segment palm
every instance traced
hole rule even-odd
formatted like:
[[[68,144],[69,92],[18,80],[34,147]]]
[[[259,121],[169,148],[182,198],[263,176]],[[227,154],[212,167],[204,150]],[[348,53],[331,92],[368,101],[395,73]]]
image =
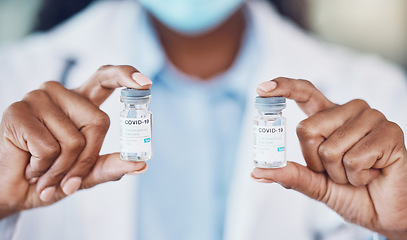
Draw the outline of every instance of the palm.
[[[371,197],[369,193],[369,186],[356,187],[349,184],[344,185],[335,183],[327,176],[327,190],[321,201],[324,202],[331,208],[339,214],[346,220],[366,227],[371,226],[377,217],[375,205],[374,201]],[[367,222],[366,219],[372,220]]]
[[[404,162],[393,165],[383,170],[383,174],[379,176],[366,186],[356,187],[349,184],[344,185],[335,183],[328,177],[324,175],[327,180],[327,191],[322,200],[331,208],[343,216],[346,220],[371,229],[387,229],[391,228],[396,230],[400,230],[407,225],[407,208],[402,206],[407,206],[407,191],[401,183],[407,183],[407,176],[404,174],[395,174],[392,170],[399,171],[406,168]],[[393,173],[386,176],[386,172]],[[404,165],[399,167],[394,165]]]
[[[394,232],[398,233],[402,233],[407,225],[407,188],[405,188],[407,181],[407,167],[405,158],[382,170],[381,174],[367,185],[363,186],[354,186],[350,184],[339,184],[335,182],[325,173],[318,173],[306,167],[294,162],[288,162],[286,167],[278,169],[261,169],[257,168],[252,172],[255,178],[259,177],[273,180],[285,187],[296,190],[312,198],[322,202],[342,216],[345,220],[362,226],[389,236],[394,236]]]
[[[21,193],[26,193],[24,197],[20,198],[19,201],[23,207],[24,209],[28,209],[45,206],[50,205],[65,197],[66,196],[62,191],[60,188],[56,192],[53,196],[51,200],[47,202],[41,201],[40,197],[37,190],[36,191],[37,185],[38,184],[30,184],[26,183],[22,184],[22,188],[20,188]]]
[[[3,199],[2,201],[8,201],[14,205],[13,207],[19,210],[27,209],[49,205],[61,199],[66,196],[59,188],[54,196],[49,202],[45,202],[40,200],[40,196],[37,190],[37,184],[31,184],[25,179],[23,174],[20,174],[26,169],[22,169],[15,171],[11,171],[6,168],[7,172],[1,174],[2,183],[6,186],[10,186],[12,187],[2,189],[2,196],[7,196],[7,199]]]

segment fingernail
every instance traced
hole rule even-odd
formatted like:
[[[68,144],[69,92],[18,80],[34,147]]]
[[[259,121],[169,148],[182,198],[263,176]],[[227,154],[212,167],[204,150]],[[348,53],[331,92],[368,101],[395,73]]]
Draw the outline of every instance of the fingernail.
[[[273,183],[276,182],[268,179],[260,179],[252,177],[253,180],[257,182],[264,183]]]
[[[148,165],[145,165],[145,167],[143,169],[132,172],[127,173],[126,175],[138,175],[143,173],[147,171],[148,169]]]
[[[38,181],[38,177],[34,177],[29,180],[29,184],[34,184]]]
[[[133,80],[134,80],[141,86],[151,85],[152,83],[152,82],[148,77],[143,74],[139,72],[136,72],[132,74],[132,76]]]
[[[47,202],[51,200],[56,190],[56,187],[54,186],[50,187],[48,187],[43,190],[40,195],[40,199],[44,202]]]
[[[262,91],[265,92],[269,92],[273,90],[277,87],[277,83],[274,81],[267,81],[269,82],[264,82],[260,84],[259,84],[257,88]]]
[[[74,193],[80,188],[82,181],[83,180],[79,177],[71,177],[71,178],[67,180],[62,188],[63,192],[67,195],[70,195]]]

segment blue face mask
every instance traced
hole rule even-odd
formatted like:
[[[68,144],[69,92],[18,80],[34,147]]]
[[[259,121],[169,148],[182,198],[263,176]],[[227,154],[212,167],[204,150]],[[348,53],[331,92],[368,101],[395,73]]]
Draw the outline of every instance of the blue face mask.
[[[185,34],[189,34],[193,35],[209,31],[219,25],[238,9],[245,0],[137,0],[141,5],[155,17],[164,24],[174,30]]]

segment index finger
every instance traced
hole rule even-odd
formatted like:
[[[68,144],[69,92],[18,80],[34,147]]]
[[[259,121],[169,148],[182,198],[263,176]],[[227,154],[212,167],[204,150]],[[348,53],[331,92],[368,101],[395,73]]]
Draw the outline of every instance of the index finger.
[[[330,101],[310,82],[306,80],[300,80],[288,78],[280,77],[273,80],[259,84],[257,88],[257,93],[262,97],[267,97],[282,96],[296,101],[301,110],[309,116],[311,116],[318,112],[325,110],[332,107],[337,106]]]
[[[121,87],[125,87],[139,89],[148,89],[152,86],[152,81],[148,77],[141,73],[135,68],[131,66],[127,65],[114,66],[110,65],[105,65],[98,69],[98,71],[94,74],[91,77],[87,82],[80,87],[73,90],[88,99],[97,106],[100,106],[111,94],[115,89]]]

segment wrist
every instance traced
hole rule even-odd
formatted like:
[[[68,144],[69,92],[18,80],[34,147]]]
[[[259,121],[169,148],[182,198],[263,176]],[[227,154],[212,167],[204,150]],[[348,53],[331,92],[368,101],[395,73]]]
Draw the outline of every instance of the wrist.
[[[10,216],[19,212],[18,210],[12,209],[13,210],[7,209],[1,209],[0,207],[0,220]]]
[[[407,240],[407,231],[385,231],[387,232],[383,232],[379,233],[384,237],[378,238],[381,240]]]

